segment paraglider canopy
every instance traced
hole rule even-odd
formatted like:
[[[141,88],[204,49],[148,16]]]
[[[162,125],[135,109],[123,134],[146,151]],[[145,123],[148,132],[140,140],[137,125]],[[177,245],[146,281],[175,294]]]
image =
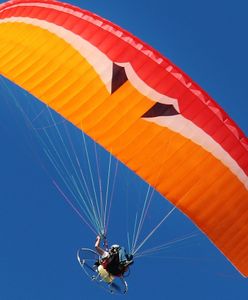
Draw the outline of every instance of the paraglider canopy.
[[[243,133],[216,102],[208,95],[183,72],[159,53],[129,33],[115,25],[91,13],[70,5],[53,1],[26,1],[16,0],[0,5],[0,73],[30,92],[90,136],[168,199],[172,203],[191,218],[194,222],[224,254],[244,276],[248,276],[248,229],[246,225],[248,217],[248,142]]]

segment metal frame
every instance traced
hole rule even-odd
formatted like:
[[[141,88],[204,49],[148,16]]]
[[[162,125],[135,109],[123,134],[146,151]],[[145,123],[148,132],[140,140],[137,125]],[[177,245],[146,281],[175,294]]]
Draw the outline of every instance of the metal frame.
[[[99,261],[99,263],[101,259],[98,253],[91,249],[87,248],[80,248],[77,252],[77,259],[81,267],[84,271],[87,276],[88,277],[93,281],[97,283],[99,286],[107,291],[112,294],[126,294],[128,290],[128,285],[123,276],[119,277],[115,277],[113,281],[109,284],[103,281],[103,280],[98,271],[94,266],[95,262]],[[120,285],[116,282],[120,281]],[[89,257],[86,256],[88,255]]]

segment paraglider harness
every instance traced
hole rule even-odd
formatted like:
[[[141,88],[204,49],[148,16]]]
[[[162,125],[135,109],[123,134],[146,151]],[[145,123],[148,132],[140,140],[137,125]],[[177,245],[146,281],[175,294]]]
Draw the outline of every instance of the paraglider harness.
[[[80,265],[84,271],[87,276],[93,281],[97,283],[100,287],[106,290],[112,294],[126,294],[128,290],[128,285],[125,279],[129,274],[129,265],[133,264],[133,256],[126,253],[125,248],[118,245],[113,245],[109,250],[106,239],[107,238],[103,239],[105,252],[100,258],[98,253],[91,249],[86,248],[82,248],[77,251],[77,258]]]
[[[128,254],[127,253],[124,247],[120,247],[119,245],[113,245],[108,251],[107,248],[107,243],[105,239],[104,244],[105,248],[108,253],[108,256],[101,258],[101,259],[98,263],[98,265],[102,265],[105,270],[109,273],[114,276],[119,277],[123,276],[124,274],[128,269],[129,265],[133,264],[133,256]]]

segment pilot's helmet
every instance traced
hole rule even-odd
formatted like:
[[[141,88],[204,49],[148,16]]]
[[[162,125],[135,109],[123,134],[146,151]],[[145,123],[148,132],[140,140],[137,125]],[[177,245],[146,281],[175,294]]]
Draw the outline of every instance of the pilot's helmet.
[[[120,248],[121,247],[117,244],[115,244],[111,246],[109,251],[111,252],[109,253],[118,253],[118,252]]]

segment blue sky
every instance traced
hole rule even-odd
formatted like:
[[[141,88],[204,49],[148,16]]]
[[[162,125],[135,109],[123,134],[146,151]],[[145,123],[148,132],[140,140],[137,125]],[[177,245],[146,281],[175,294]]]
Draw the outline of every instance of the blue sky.
[[[110,299],[114,297],[99,289],[85,277],[76,260],[76,250],[81,246],[92,247],[96,238],[56,190],[51,180],[57,176],[44,156],[42,148],[36,137],[32,137],[23,116],[15,105],[18,100],[32,117],[43,109],[31,96],[1,78],[0,87],[0,137],[1,141],[0,156],[1,199],[0,204],[0,277],[1,283],[0,300],[31,300],[104,299]],[[70,1],[70,2],[110,20],[131,32],[158,50],[183,70],[215,99],[239,125],[247,136],[248,130],[248,103],[247,75],[248,61],[248,44],[246,40],[248,24],[247,14],[248,4],[244,1],[193,1],[159,1],[143,0],[109,1]],[[181,212],[173,212],[166,222],[153,237],[146,247],[159,245],[193,232],[196,236],[154,256],[137,260],[128,279],[129,285],[129,292],[125,299],[167,299],[246,300],[248,293],[248,282],[230,264],[223,256],[194,226]],[[126,223],[133,221],[138,206],[146,194],[147,187],[132,173],[120,165],[116,185],[109,229],[111,242],[126,243]],[[154,204],[149,211],[143,232],[148,232],[165,212],[170,210],[170,205],[159,196],[154,195]],[[104,162],[107,156],[102,150],[97,150],[104,169]],[[72,136],[76,134],[70,126]],[[36,157],[41,157],[41,164]]]

